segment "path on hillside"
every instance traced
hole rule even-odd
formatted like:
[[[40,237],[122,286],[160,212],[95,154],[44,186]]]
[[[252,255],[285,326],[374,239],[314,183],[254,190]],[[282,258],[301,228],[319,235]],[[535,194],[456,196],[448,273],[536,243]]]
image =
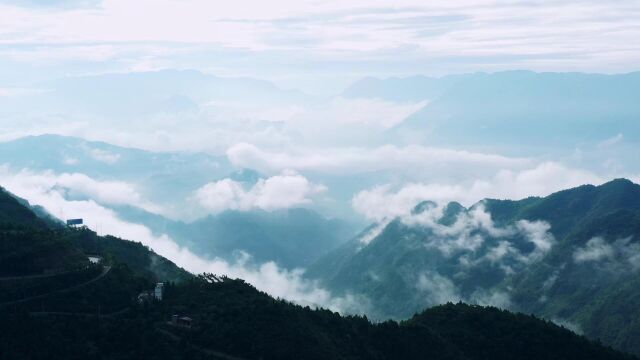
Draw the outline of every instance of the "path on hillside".
[[[126,308],[113,312],[105,314],[91,313],[64,312],[42,312],[44,311],[36,312],[31,312],[28,314],[35,316],[70,316],[93,317],[112,317],[124,314],[125,313],[130,310],[130,307],[126,307]]]
[[[30,275],[16,276],[12,276],[0,277],[0,282],[3,281],[21,280],[36,279],[54,277],[60,276],[68,274],[75,273],[82,271],[83,270],[75,270],[71,271],[68,271],[52,273],[44,274]]]
[[[62,289],[39,295],[33,296],[26,298],[3,303],[0,303],[0,306],[12,305],[30,301],[33,300],[46,297],[55,294],[67,292],[72,291],[85,286],[93,283],[99,280],[108,274],[111,270],[111,266],[104,266],[102,272],[96,277],[83,283],[74,285],[70,287]]]
[[[214,356],[224,360],[246,360],[248,359],[236,357],[220,352],[201,347],[193,344],[188,344],[195,349],[208,355]],[[169,331],[156,326],[156,330],[161,333],[168,337],[175,342],[180,342],[182,338],[174,334]]]

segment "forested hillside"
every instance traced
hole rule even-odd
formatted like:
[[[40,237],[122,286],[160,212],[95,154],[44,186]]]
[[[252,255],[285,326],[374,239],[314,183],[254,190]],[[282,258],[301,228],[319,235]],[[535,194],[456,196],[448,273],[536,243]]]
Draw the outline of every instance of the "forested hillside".
[[[34,267],[0,280],[2,295],[0,302],[0,353],[4,359],[82,359],[96,357],[107,359],[376,359],[541,359],[634,359],[590,341],[556,325],[528,316],[512,314],[492,308],[453,304],[427,310],[407,321],[373,323],[365,317],[340,315],[327,310],[316,310],[273,298],[242,281],[206,274],[194,277],[139,244],[111,237],[100,237],[86,229],[38,230],[42,237],[31,236],[36,232],[23,232],[22,244],[12,242],[0,249],[2,254],[20,245],[24,257],[34,248],[36,253],[47,253],[48,249],[27,247],[23,244],[36,244],[44,238],[62,242],[76,254],[91,255],[102,259],[99,263],[79,262],[82,266],[59,273],[43,273]],[[157,281],[165,281],[162,299],[137,296],[152,289]],[[184,323],[175,324],[170,321],[174,315],[179,315]],[[8,225],[5,232],[19,225]]]
[[[317,262],[306,274],[311,278],[320,278],[328,288],[339,293],[362,293],[371,300],[374,318],[406,318],[426,307],[457,300],[480,304],[493,304],[510,310],[532,313],[571,327],[575,331],[618,348],[640,354],[640,287],[637,279],[640,263],[640,186],[623,178],[598,186],[587,185],[559,192],[543,198],[529,198],[517,201],[505,200],[485,200],[467,209],[456,203],[441,206],[428,202],[418,205],[412,215],[392,220],[377,234],[375,225],[341,248]]]

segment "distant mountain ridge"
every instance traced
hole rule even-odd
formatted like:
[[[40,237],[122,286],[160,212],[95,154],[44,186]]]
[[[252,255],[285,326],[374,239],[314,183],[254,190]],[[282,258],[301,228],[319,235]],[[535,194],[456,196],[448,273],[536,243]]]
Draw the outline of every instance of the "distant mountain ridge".
[[[416,359],[433,358],[455,360],[513,359],[549,358],[567,360],[578,358],[622,360],[631,360],[635,358],[590,341],[553,324],[529,316],[512,314],[497,309],[461,304],[449,304],[424,311],[405,322],[372,323],[365,317],[342,316],[327,310],[315,310],[272,298],[242,281],[206,274],[197,277],[181,273],[179,268],[136,243],[114,238],[100,237],[85,229],[67,229],[49,233],[84,257],[88,254],[102,255],[101,264],[91,264],[86,258],[75,271],[38,277],[0,278],[0,351],[6,359],[61,359],[99,357],[105,359],[241,359]],[[31,247],[43,240],[27,230],[20,242],[12,242],[0,236],[0,259],[22,248],[24,255],[45,255],[51,251]],[[6,210],[23,206],[18,201],[10,202],[10,194],[0,193],[0,204],[10,204],[0,207],[2,218],[12,217]],[[165,280],[161,299],[140,297],[157,282]],[[154,262],[171,273],[164,273],[146,265],[155,256]],[[175,324],[171,319],[179,313],[186,325]],[[15,226],[1,224],[0,231],[15,230]]]
[[[11,171],[18,173],[25,169],[34,173],[52,171],[51,177],[66,173],[68,178],[87,175],[90,179],[81,178],[77,181],[112,181],[126,183],[152,204],[171,209],[184,209],[179,213],[190,220],[171,220],[169,216],[152,213],[153,209],[136,208],[135,204],[109,203],[70,188],[63,192],[67,200],[93,200],[110,209],[114,210],[122,220],[144,225],[158,234],[168,234],[181,244],[211,257],[222,257],[232,262],[242,250],[251,255],[256,262],[275,261],[286,268],[305,267],[327,251],[336,247],[353,236],[357,229],[349,222],[328,218],[311,209],[297,208],[285,209],[269,212],[257,209],[248,211],[225,211],[219,214],[206,215],[195,202],[194,193],[205,184],[227,178],[240,183],[249,189],[265,176],[251,169],[234,169],[225,156],[215,156],[203,153],[155,152],[117,146],[101,142],[89,141],[78,138],[55,135],[43,135],[22,138],[7,142],[0,142],[0,164],[6,164]],[[70,180],[71,185],[83,185]],[[117,188],[111,191],[117,192],[123,189]]]
[[[640,185],[624,179],[618,179],[599,186],[588,185],[558,192],[543,198],[529,198],[517,201],[505,200],[485,200],[466,210],[455,202],[437,210],[434,203],[422,203],[412,216],[390,222],[366,244],[362,241],[375,227],[371,228],[339,249],[322,258],[308,270],[307,277],[321,279],[323,284],[333,291],[361,293],[369,297],[381,317],[406,317],[426,306],[457,299],[481,303],[489,303],[574,324],[576,330],[624,350],[640,353],[640,321],[634,315],[640,313],[640,292],[637,273],[640,267]],[[619,317],[622,311],[628,317]]]
[[[192,222],[174,221],[133,208],[119,208],[118,211],[125,220],[144,224],[158,234],[167,234],[180,244],[207,257],[219,257],[232,261],[245,253],[251,256],[252,261],[259,263],[273,261],[286,268],[306,267],[326,253],[342,244],[355,234],[356,229],[353,224],[337,219],[328,219],[312,210],[301,208],[286,209],[269,212],[261,210],[241,211],[227,211],[214,215],[210,215]]]
[[[640,104],[636,95],[640,90],[640,72],[621,74],[556,73],[524,71],[505,71],[493,73],[475,73],[431,78],[422,76],[382,79],[366,78],[357,82],[343,92],[343,96],[357,98],[374,98],[398,102],[414,102],[429,100],[425,106],[388,131],[387,138],[396,143],[423,143],[433,145],[485,147],[489,144],[499,144],[504,147],[544,146],[554,148],[572,149],[587,144],[595,144],[622,134],[625,142],[637,145],[640,141],[640,126],[637,120],[640,115]],[[630,162],[633,158],[624,158]]]

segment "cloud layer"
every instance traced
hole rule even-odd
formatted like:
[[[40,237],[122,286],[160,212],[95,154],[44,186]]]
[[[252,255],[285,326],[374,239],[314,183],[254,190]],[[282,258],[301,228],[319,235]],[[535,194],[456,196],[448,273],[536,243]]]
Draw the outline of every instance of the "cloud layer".
[[[408,214],[415,205],[422,201],[428,200],[441,202],[446,201],[457,201],[468,206],[484,198],[513,199],[520,199],[530,196],[545,196],[553,192],[585,184],[601,184],[607,180],[592,173],[577,169],[573,169],[556,162],[546,162],[524,170],[499,170],[495,174],[485,177],[476,177],[469,181],[465,181],[442,183],[409,183],[396,189],[391,185],[381,185],[361,191],[354,195],[352,202],[354,210],[373,220],[380,221],[386,218],[404,215]]]
[[[155,234],[148,228],[142,225],[121,220],[115,211],[91,199],[73,200],[68,199],[68,191],[88,193],[94,191],[90,186],[96,182],[82,175],[66,175],[56,176],[50,173],[36,175],[26,172],[10,173],[4,168],[0,174],[0,181],[6,189],[19,196],[29,200],[34,205],[41,205],[54,216],[63,219],[70,217],[83,217],[87,226],[103,235],[108,234],[140,242],[189,271],[195,273],[207,272],[242,279],[273,296],[308,305],[325,307],[337,311],[353,313],[363,313],[366,309],[367,299],[353,294],[347,294],[341,297],[334,297],[331,293],[314,282],[304,279],[302,269],[287,270],[280,268],[274,261],[258,264],[252,262],[249,254],[243,253],[234,261],[228,261],[218,258],[209,259],[198,256],[186,248],[180,246],[165,234]],[[93,194],[112,203],[122,203],[124,199],[110,197],[114,194],[136,196],[131,190],[121,184],[108,185],[99,188],[101,194]]]
[[[636,1],[601,2],[590,0],[566,2],[535,1],[526,3],[491,0],[460,0],[440,3],[405,0],[395,2],[354,0],[344,1],[279,0],[263,6],[247,0],[230,3],[214,3],[204,0],[174,1],[168,0],[142,1],[105,0],[99,1],[3,1],[0,5],[5,20],[0,27],[1,42],[11,46],[2,52],[4,57],[27,62],[74,61],[101,62],[112,68],[151,68],[171,65],[175,67],[210,67],[210,55],[218,54],[216,68],[228,72],[272,72],[283,78],[289,69],[289,78],[305,71],[311,58],[320,73],[354,74],[364,68],[370,70],[384,62],[389,72],[402,73],[410,66],[441,71],[453,68],[470,70],[503,68],[572,69],[611,71],[634,68],[639,50],[634,41],[640,32],[635,21],[640,10]],[[241,61],[247,54],[254,55],[255,61]],[[59,6],[33,6],[41,3]]]
[[[196,191],[195,197],[201,206],[211,213],[217,213],[227,210],[240,210],[244,211],[253,209],[272,210],[283,209],[310,204],[312,202],[311,197],[316,195],[326,190],[325,186],[312,184],[308,179],[294,172],[289,171],[266,179],[260,179],[248,189],[245,190],[246,185],[228,178],[207,184]]]

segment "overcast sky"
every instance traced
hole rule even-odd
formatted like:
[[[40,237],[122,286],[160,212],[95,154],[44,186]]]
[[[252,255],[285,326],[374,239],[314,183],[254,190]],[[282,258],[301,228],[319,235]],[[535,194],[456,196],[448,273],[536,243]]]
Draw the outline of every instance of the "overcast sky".
[[[640,70],[640,0],[538,0],[520,1],[478,0],[266,0],[0,0],[0,142],[31,135],[54,133],[156,151],[200,151],[225,157],[233,167],[259,170],[261,178],[250,186],[230,178],[228,174],[212,174],[207,182],[183,189],[185,203],[165,204],[166,195],[147,192],[146,173],[129,183],[107,172],[94,178],[82,172],[95,166],[110,169],[127,156],[88,144],[64,147],[56,155],[60,171],[54,168],[55,158],[39,159],[53,169],[33,169],[0,152],[0,185],[61,217],[80,214],[105,232],[140,241],[187,269],[239,276],[275,296],[344,310],[360,299],[339,298],[301,279],[301,272],[281,269],[273,263],[248,266],[246,253],[240,260],[202,259],[164,234],[154,234],[149,228],[122,220],[115,209],[125,204],[178,219],[215,214],[227,210],[277,210],[302,206],[316,208],[327,216],[345,216],[368,222],[406,215],[420,200],[459,201],[468,206],[485,197],[519,199],[588,183],[599,184],[619,176],[640,182],[635,118],[615,127],[604,124],[588,141],[572,137],[574,128],[551,132],[535,139],[560,138],[558,149],[536,142],[526,145],[499,131],[474,145],[394,141],[389,130],[430,104],[433,99],[403,100],[335,96],[354,81],[366,76],[439,75],[521,69],[537,71],[623,73]],[[201,73],[224,77],[239,76],[270,80],[282,88],[297,88],[316,97],[278,89],[264,83],[245,79],[221,80]],[[218,91],[205,92],[199,84],[218,81]],[[621,86],[611,97],[627,99],[630,92]],[[551,116],[522,124],[556,123]],[[193,69],[199,72],[138,72]],[[429,133],[429,127],[412,131]],[[471,98],[461,98],[463,108]]]
[[[0,74],[7,86],[34,79],[72,74],[150,70],[166,68],[192,68],[219,75],[244,75],[271,79],[284,86],[298,87],[311,92],[331,92],[364,75],[402,75],[420,73],[434,75],[463,72],[514,69],[599,72],[625,72],[635,70],[640,53],[640,0],[515,1],[473,0],[434,1],[410,0],[383,1],[379,0],[275,0],[271,1],[145,0],[0,0]]]

